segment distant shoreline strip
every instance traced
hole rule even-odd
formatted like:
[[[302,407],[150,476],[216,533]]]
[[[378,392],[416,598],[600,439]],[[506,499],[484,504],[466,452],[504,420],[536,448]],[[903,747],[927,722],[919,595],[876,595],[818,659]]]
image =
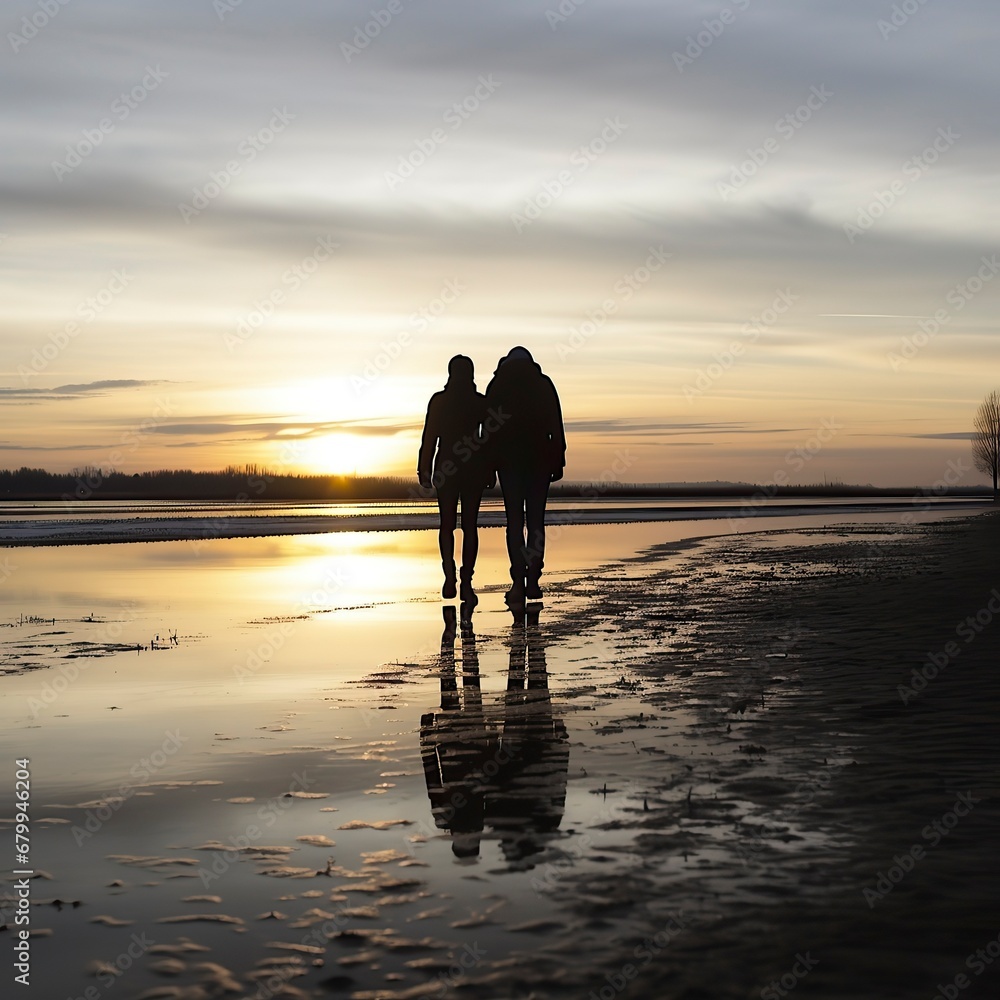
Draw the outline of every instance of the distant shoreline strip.
[[[217,517],[151,517],[114,520],[64,520],[45,522],[38,519],[0,521],[0,547],[97,544],[166,541],[208,542],[214,539],[321,534],[331,532],[357,532],[437,529],[439,520],[436,512],[419,513],[331,516],[230,515]],[[586,525],[729,519],[737,523],[750,518],[907,512],[922,513],[941,510],[970,512],[992,509],[993,505],[979,500],[919,502],[911,501],[894,504],[878,503],[814,504],[774,507],[749,503],[710,507],[698,506],[652,509],[646,507],[599,510],[551,510],[546,519],[547,525]],[[505,522],[503,511],[480,511],[479,525],[485,528],[502,527]]]

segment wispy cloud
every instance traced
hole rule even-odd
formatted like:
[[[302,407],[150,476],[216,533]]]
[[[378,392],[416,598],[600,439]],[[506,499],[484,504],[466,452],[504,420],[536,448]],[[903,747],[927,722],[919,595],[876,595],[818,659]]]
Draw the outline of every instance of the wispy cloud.
[[[108,444],[86,444],[68,443],[53,445],[31,444],[23,444],[7,442],[0,442],[0,451],[21,452],[54,452],[71,453],[81,451],[108,451],[112,446]]]
[[[565,421],[568,432],[604,435],[650,436],[659,437],[699,435],[758,434],[779,434],[801,432],[804,427],[761,427],[742,422],[698,422],[646,421],[623,418],[607,419],[573,419]]]
[[[85,383],[60,385],[52,388],[14,387],[0,387],[0,403],[7,401],[18,401],[39,402],[53,400],[77,399],[90,396],[103,396],[115,391],[148,387],[165,384],[160,380],[109,379]]]
[[[259,441],[290,440],[319,437],[336,433],[376,437],[390,437],[403,433],[419,430],[422,425],[414,421],[335,421],[315,422],[273,421],[263,422],[209,421],[165,423],[150,428],[149,433],[173,436],[212,437],[239,435],[231,440],[246,441],[255,440]]]
[[[937,440],[973,440],[975,435],[971,432],[950,432],[919,434],[903,435],[903,436],[916,439]]]

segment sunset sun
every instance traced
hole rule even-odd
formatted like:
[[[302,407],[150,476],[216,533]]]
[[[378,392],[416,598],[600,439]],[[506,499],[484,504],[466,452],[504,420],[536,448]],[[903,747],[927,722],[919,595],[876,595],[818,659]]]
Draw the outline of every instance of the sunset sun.
[[[305,473],[340,476],[351,475],[376,475],[382,472],[379,463],[379,448],[371,439],[348,433],[332,433],[308,439],[300,444],[301,455],[300,466]]]

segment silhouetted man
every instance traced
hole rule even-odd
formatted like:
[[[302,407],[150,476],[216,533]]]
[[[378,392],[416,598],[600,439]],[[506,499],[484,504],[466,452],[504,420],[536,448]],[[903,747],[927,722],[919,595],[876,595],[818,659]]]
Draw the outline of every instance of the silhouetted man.
[[[549,484],[562,478],[566,445],[560,403],[554,386],[524,347],[515,347],[502,359],[486,392],[489,411],[502,416],[487,442],[491,464],[498,474],[503,493],[507,524],[506,535],[512,585],[506,596],[508,603],[516,605],[527,599],[538,600],[542,595],[539,583],[543,565],[545,538],[544,518]]]

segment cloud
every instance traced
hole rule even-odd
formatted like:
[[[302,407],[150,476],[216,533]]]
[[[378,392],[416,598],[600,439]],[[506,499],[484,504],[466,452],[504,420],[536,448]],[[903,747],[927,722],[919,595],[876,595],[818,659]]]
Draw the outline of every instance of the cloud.
[[[705,435],[754,434],[778,434],[800,432],[807,428],[797,427],[759,427],[740,422],[701,422],[643,421],[624,418],[607,419],[571,419],[564,422],[567,433],[584,433],[604,435],[623,435],[645,437],[650,436],[657,437],[684,436],[694,434]]]
[[[308,422],[280,421],[252,422],[207,420],[198,422],[164,423],[148,428],[148,433],[175,436],[215,437],[237,434],[242,436],[229,439],[235,441],[294,440],[317,437],[338,433],[377,437],[390,437],[400,434],[419,430],[422,425],[414,421],[381,422],[347,421]]]
[[[0,451],[29,452],[70,452],[106,450],[112,446],[104,444],[85,444],[69,443],[56,445],[22,444],[6,442],[0,442]]]
[[[164,384],[163,380],[108,379],[86,383],[61,385],[50,389],[36,388],[6,388],[0,387],[0,403],[9,400],[36,402],[52,400],[78,399],[83,397],[102,396],[112,391],[146,387]]]
[[[159,380],[111,379],[78,384],[69,384],[55,387],[52,391],[53,393],[69,395],[91,394],[111,389],[123,389],[144,387],[162,384]]]
[[[973,440],[975,436],[973,432],[945,432],[941,433],[934,433],[920,434],[902,435],[902,436],[916,439],[939,440]]]

